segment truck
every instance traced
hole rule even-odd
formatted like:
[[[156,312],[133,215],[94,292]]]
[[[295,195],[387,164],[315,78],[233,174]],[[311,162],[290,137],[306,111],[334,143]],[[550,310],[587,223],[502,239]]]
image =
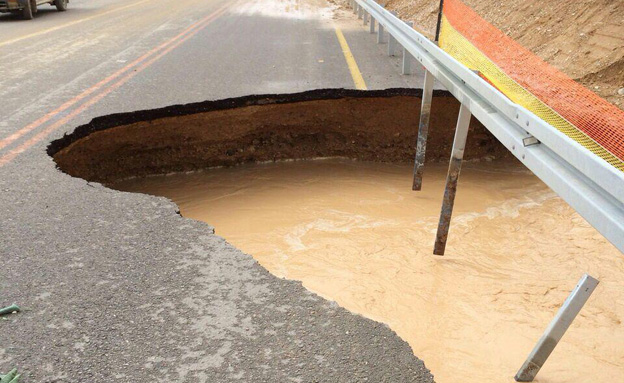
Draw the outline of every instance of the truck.
[[[0,0],[0,13],[10,13],[23,16],[21,17],[28,20],[33,19],[37,11],[37,7],[41,5],[48,4],[56,7],[58,11],[66,11],[69,0]]]

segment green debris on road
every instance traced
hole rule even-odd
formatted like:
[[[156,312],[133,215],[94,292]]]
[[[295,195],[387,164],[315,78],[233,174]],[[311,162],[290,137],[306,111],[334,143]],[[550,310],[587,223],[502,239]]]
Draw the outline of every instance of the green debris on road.
[[[18,383],[21,376],[18,372],[16,368],[11,370],[11,371],[4,375],[0,372],[0,383]],[[15,313],[20,311],[20,307],[15,304],[11,305],[0,309],[0,316],[3,315]]]
[[[0,383],[18,383],[21,375],[17,373],[17,369],[12,369],[8,374],[4,375],[0,375]]]
[[[11,371],[4,375],[0,372],[0,383],[18,383],[21,375],[17,373],[17,369],[13,368]],[[15,304],[11,305],[0,309],[0,315],[4,315],[14,313],[20,311],[20,307]]]
[[[12,305],[2,308],[0,308],[0,315],[5,315],[13,313],[18,312],[20,311],[20,307],[15,304],[12,304]],[[4,380],[0,380],[0,383],[5,383]]]

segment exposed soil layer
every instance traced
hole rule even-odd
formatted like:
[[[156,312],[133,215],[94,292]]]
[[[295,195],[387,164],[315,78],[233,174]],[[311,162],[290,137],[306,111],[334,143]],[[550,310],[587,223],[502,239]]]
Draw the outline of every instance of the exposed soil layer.
[[[106,183],[129,177],[185,171],[220,166],[231,166],[242,163],[335,156],[385,162],[409,162],[413,160],[418,129],[421,89],[394,89],[379,91],[358,91],[335,89],[311,91],[296,94],[252,96],[169,107],[160,109],[113,115],[96,119],[50,145],[49,151],[61,169],[71,175],[91,181]],[[448,160],[460,103],[446,92],[436,91],[433,102],[427,156],[428,161]],[[465,159],[479,159],[510,158],[508,151],[474,118],[471,124]]]

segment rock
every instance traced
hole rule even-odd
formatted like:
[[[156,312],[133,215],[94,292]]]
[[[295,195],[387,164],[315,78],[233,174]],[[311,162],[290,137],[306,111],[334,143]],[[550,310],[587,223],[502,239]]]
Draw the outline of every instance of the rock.
[[[622,88],[620,88],[617,92],[619,95],[624,96],[624,87]]]

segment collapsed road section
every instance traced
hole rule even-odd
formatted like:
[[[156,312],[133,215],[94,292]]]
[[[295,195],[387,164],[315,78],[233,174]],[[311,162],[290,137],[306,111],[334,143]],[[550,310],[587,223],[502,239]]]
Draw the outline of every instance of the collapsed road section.
[[[295,94],[253,96],[169,107],[161,109],[101,117],[52,143],[48,149],[60,169],[73,176],[108,185],[121,179],[250,163],[298,158],[345,157],[364,160],[406,163],[412,161],[421,90],[397,89],[365,92],[339,89],[313,91]],[[212,319],[200,318],[188,320],[200,339],[232,331],[237,333],[236,340],[215,351],[219,360],[226,360],[234,372],[248,374],[247,364],[265,366],[252,372],[253,382],[260,375],[273,382],[292,374],[290,363],[296,363],[295,378],[307,373],[302,381],[356,381],[366,378],[370,381],[429,381],[433,378],[414,356],[409,347],[382,325],[351,315],[318,297],[304,292],[298,284],[272,277],[250,258],[237,251],[202,225],[175,216],[172,208],[156,218],[174,226],[181,237],[200,236],[209,248],[196,249],[203,257],[197,260],[173,250],[167,263],[200,266],[203,274],[199,290],[176,297],[187,309],[166,306],[185,321],[190,309],[200,307]],[[436,106],[432,112],[431,160],[448,158],[452,139],[452,121],[460,106],[447,92],[436,92]],[[476,121],[470,128],[475,145],[467,154],[468,158],[492,160],[505,155],[506,150]],[[154,214],[141,211],[159,199],[141,197],[133,214],[144,220],[154,222]],[[141,259],[141,272],[151,276],[163,272],[158,263],[165,260]],[[166,272],[165,280],[198,280],[182,273],[179,266]],[[330,310],[332,316],[341,315],[335,331],[325,327],[333,325],[325,317]],[[125,193],[112,192],[120,198],[138,198]],[[150,287],[162,295],[161,281]],[[227,319],[232,306],[236,308],[235,320]],[[126,267],[136,268],[130,255],[126,260]],[[271,370],[272,362],[276,367],[286,363],[282,371]],[[178,337],[185,333],[184,326],[179,324]],[[200,372],[210,377],[211,370]],[[187,365],[185,369],[201,368]]]
[[[2,360],[28,372],[28,380],[41,381],[55,377],[78,381],[103,382],[114,376],[121,380],[134,382],[171,381],[251,381],[255,382],[300,381],[348,382],[359,381],[431,382],[433,377],[404,341],[399,338],[385,325],[353,314],[307,291],[298,283],[275,278],[252,259],[213,234],[209,226],[176,215],[176,206],[164,199],[118,192],[62,175],[64,193],[51,192],[50,198],[71,199],[70,204],[104,205],[108,208],[97,212],[66,210],[42,236],[55,235],[70,243],[88,242],[89,254],[69,249],[51,255],[41,251],[39,239],[32,239],[33,250],[21,252],[33,265],[28,278],[20,278],[13,287],[18,291],[42,290],[35,304],[25,305],[18,318],[3,324],[2,343],[12,348],[0,352]],[[282,106],[289,105],[290,96],[266,97],[262,96],[103,117],[52,144],[50,150],[62,168],[72,174],[65,156],[83,143],[98,143],[97,135],[109,133],[124,124],[145,123],[154,127],[142,131],[159,131],[154,124],[170,118],[192,117],[191,110],[233,106],[259,107],[274,100],[284,100]],[[132,139],[162,147],[160,155],[147,162],[148,152],[156,153],[153,148],[142,151],[134,148],[125,153],[137,160],[131,161],[119,152],[107,154],[117,167],[95,156],[85,167],[99,163],[110,170],[101,174],[130,176],[133,168],[120,169],[125,164],[142,164],[140,174],[183,169],[179,148],[162,137],[158,140],[141,133]],[[215,146],[179,129],[179,143],[203,147],[221,154],[219,162],[189,162],[192,167],[221,165],[237,154],[224,146]],[[232,140],[232,131],[224,124],[199,125],[221,134]],[[302,99],[326,94],[345,99],[342,93],[329,91],[296,96]],[[174,168],[164,166],[174,157],[164,157],[165,152],[179,158]],[[413,114],[404,110],[404,122]],[[96,236],[115,240],[93,241]],[[32,278],[45,284],[32,286]],[[81,230],[72,229],[66,222],[79,226]],[[400,96],[403,91],[386,94]]]
[[[420,194],[411,192],[411,167],[422,91],[401,89],[364,92],[337,89],[285,95],[265,95],[206,102],[99,118],[50,145],[49,152],[63,172],[116,189],[168,197],[179,205],[182,215],[216,225],[216,233],[252,256],[274,275],[302,281],[306,288],[354,312],[389,324],[427,363],[440,382],[452,382],[456,376],[468,376],[467,381],[496,381],[508,377],[534,339],[528,335],[537,330],[531,313],[537,306],[545,316],[559,302],[566,273],[574,273],[599,259],[610,266],[599,271],[605,285],[617,284],[623,263],[609,264],[617,251],[522,166],[481,124],[471,121],[463,188],[465,196],[458,206],[458,241],[451,246],[448,259],[432,260],[427,250],[434,229],[444,177],[444,165],[432,165],[429,183]],[[428,161],[445,161],[450,154],[454,122],[460,104],[446,92],[434,92]],[[579,371],[595,371],[595,376],[610,376],[620,369],[609,362],[584,361],[575,351],[562,350],[559,355],[584,367],[556,375],[574,381]],[[608,302],[620,299],[616,288],[603,293],[596,306],[603,318],[620,315]],[[585,323],[586,331],[593,331],[595,341],[613,345],[602,329]],[[568,239],[570,231],[585,239],[582,243],[551,240],[554,234]],[[577,348],[586,344],[581,335],[567,340]],[[340,157],[318,161],[279,162],[294,159],[314,159]]]
[[[108,225],[106,213],[87,218],[100,237],[119,237],[123,247],[102,244],[103,257],[77,259],[69,263],[68,274],[59,279],[74,291],[71,298],[58,293],[45,299],[59,308],[64,297],[75,309],[56,325],[74,355],[61,373],[72,376],[72,366],[100,365],[93,371],[78,371],[98,381],[104,352],[111,368],[130,359],[145,367],[122,372],[136,381],[157,377],[205,378],[222,382],[241,377],[248,381],[359,381],[428,382],[434,379],[408,345],[384,325],[355,315],[305,290],[300,284],[273,277],[257,263],[215,235],[209,226],[180,217],[171,201],[115,191],[101,195],[103,190],[90,182],[96,203],[126,206],[127,218],[117,217],[117,223]],[[91,182],[107,183],[123,178],[279,159],[335,156],[402,162],[411,162],[421,91],[397,89],[380,91],[319,90],[290,95],[253,96],[100,117],[49,145],[49,151],[62,171]],[[437,92],[432,119],[434,147],[430,159],[448,157],[452,120],[460,105],[445,92]],[[19,365],[37,374],[36,366],[46,366],[46,355],[35,352],[50,340],[29,338],[27,321],[34,320],[34,313],[25,312],[11,333],[11,343],[20,345],[24,359]],[[479,143],[468,157],[492,159],[506,152],[478,122],[472,126],[474,140]],[[96,299],[92,294],[110,297],[110,317],[93,318],[89,302]],[[137,258],[136,248],[152,249],[150,258]],[[87,355],[79,350],[102,350]],[[168,239],[164,252],[156,251]]]

